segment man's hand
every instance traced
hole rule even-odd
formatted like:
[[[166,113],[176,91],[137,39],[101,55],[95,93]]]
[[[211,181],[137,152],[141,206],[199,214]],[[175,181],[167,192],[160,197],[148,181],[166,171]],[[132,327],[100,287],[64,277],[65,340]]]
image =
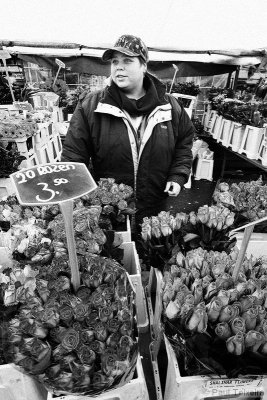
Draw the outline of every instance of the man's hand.
[[[180,193],[181,189],[181,188],[180,184],[170,181],[172,182],[167,182],[164,192],[167,192],[169,196],[175,196],[175,197]]]

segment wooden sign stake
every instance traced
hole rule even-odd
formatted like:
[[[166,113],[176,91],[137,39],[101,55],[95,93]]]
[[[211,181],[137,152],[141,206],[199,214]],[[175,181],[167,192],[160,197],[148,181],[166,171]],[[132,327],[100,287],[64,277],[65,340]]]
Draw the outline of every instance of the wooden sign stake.
[[[248,244],[249,241],[254,228],[255,222],[254,224],[246,227],[244,233],[243,239],[242,239],[240,251],[239,251],[237,260],[236,261],[232,277],[235,282],[238,276],[239,272],[239,271],[242,265],[246,251]]]
[[[61,203],[59,203],[62,214],[64,219],[65,225],[68,248],[69,261],[71,270],[71,281],[75,292],[77,291],[80,285],[80,278],[76,248],[74,235],[73,222],[73,200],[68,200]]]

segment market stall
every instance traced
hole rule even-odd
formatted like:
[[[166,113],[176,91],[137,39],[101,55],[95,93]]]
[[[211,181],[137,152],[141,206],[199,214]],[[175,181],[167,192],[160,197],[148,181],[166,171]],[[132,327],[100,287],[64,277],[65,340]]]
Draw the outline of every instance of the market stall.
[[[14,379],[20,380],[25,400],[29,392],[37,400],[85,398],[143,400],[154,399],[148,389],[149,371],[153,373],[155,392],[158,400],[193,400],[198,391],[203,398],[233,398],[240,393],[251,399],[267,399],[266,368],[266,259],[266,238],[264,234],[256,241],[252,230],[266,225],[267,186],[264,179],[240,183],[214,182],[215,189],[208,203],[188,212],[164,211],[143,221],[141,235],[131,235],[131,219],[134,215],[133,188],[109,178],[94,182],[77,164],[61,162],[61,122],[67,130],[58,102],[59,96],[54,92],[40,91],[31,95],[30,102],[15,102],[0,108],[0,140],[3,165],[1,169],[5,193],[0,193],[0,340],[0,394],[21,400],[20,387],[12,384]],[[235,98],[230,99],[224,94],[209,101],[202,120],[203,128],[195,139],[194,153],[196,166],[191,179],[213,181],[214,153],[212,147],[212,140],[222,148],[228,148],[266,172],[266,104],[254,97],[248,101]],[[150,69],[159,76],[171,78],[178,69],[178,76],[209,74],[234,71],[245,62],[258,65],[265,54],[264,50],[245,52],[225,52],[221,51],[193,53],[159,48],[151,50]],[[64,47],[29,45],[2,41],[8,51],[26,60],[53,66],[59,69],[69,65],[78,71],[107,74],[106,66],[100,59],[103,49],[71,44]],[[168,88],[183,104],[190,115],[199,88],[190,84],[173,84]],[[78,91],[68,94],[68,110],[72,111],[79,95]],[[150,349],[151,363],[144,362],[144,346]],[[51,89],[57,77],[46,85]],[[256,251],[257,241],[262,245]],[[143,278],[149,274],[149,283]]]

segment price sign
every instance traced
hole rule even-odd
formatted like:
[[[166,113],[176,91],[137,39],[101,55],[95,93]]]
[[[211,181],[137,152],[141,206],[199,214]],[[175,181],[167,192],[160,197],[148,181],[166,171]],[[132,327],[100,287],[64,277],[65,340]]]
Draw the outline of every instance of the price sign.
[[[20,203],[24,205],[36,205],[59,204],[64,219],[66,235],[68,247],[69,262],[71,270],[71,281],[76,292],[80,285],[80,279],[74,234],[73,223],[73,199],[80,197],[94,190],[97,186],[91,175],[86,167],[83,163],[60,162],[58,163],[49,163],[36,166],[13,173],[10,177],[15,187],[17,196]]]
[[[57,65],[61,68],[65,68],[65,64],[60,60],[56,58],[55,61]]]
[[[16,172],[10,175],[10,177],[15,187],[17,196],[20,203],[24,205],[33,205],[56,204],[80,197],[96,189],[97,186],[91,175],[86,167],[84,163],[60,162],[54,164],[50,163],[36,166]]]

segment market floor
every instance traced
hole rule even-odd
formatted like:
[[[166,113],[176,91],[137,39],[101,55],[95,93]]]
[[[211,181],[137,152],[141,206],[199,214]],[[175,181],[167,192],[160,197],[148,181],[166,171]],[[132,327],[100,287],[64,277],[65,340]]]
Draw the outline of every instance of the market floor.
[[[206,204],[209,205],[212,203],[212,196],[216,185],[216,181],[200,180],[192,180],[192,184],[190,189],[185,189],[175,198],[169,198],[168,200],[166,209],[171,211],[172,213],[183,212],[189,213],[191,211],[197,211],[199,207]],[[145,377],[150,400],[157,400],[158,398],[156,392],[152,365],[151,361],[149,348],[150,340],[150,333],[148,332],[139,335],[139,343],[140,353],[142,357],[142,363]],[[163,369],[167,369],[167,361],[162,354],[157,361]],[[142,271],[142,278],[143,284],[145,287],[148,282],[149,271]],[[162,386],[165,384],[162,381]],[[163,386],[161,390],[164,390]]]

